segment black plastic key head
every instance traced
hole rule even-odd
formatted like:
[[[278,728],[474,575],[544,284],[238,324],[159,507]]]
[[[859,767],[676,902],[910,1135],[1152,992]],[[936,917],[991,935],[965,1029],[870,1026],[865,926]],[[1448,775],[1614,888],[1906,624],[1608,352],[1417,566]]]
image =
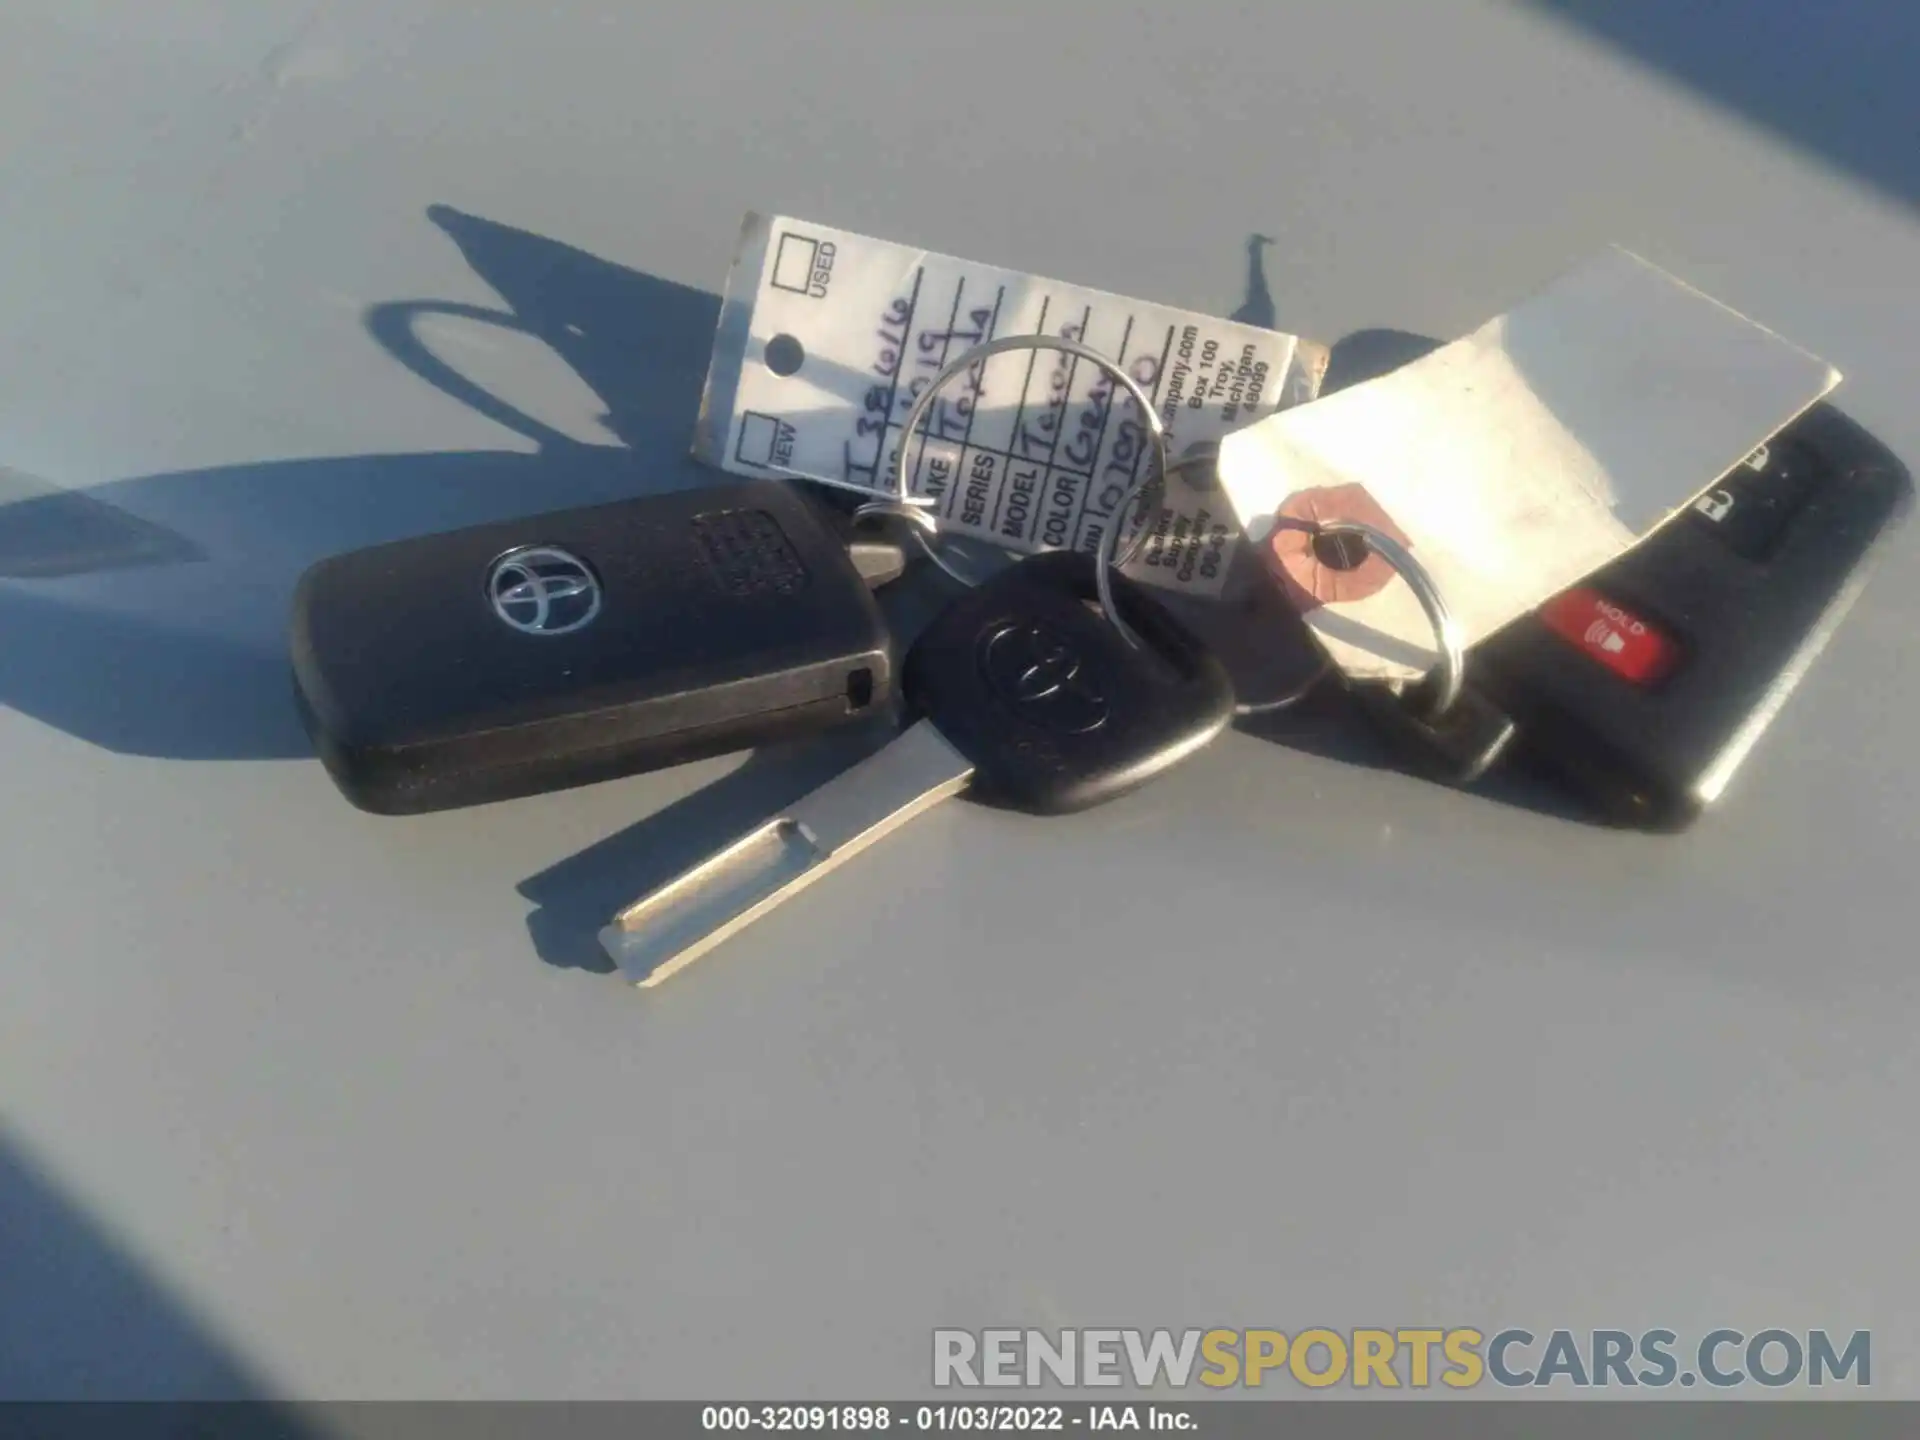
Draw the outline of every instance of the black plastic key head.
[[[1232,684],[1218,660],[1143,589],[1116,575],[1113,588],[1116,605],[1142,644],[1134,647],[1097,608],[1093,558],[1079,553],[1056,552],[1026,558],[959,599],[938,617],[909,651],[901,677],[907,702],[976,766],[968,794],[985,802],[1039,814],[1070,813],[1115,798],[1152,779],[1213,739],[1233,718]]]

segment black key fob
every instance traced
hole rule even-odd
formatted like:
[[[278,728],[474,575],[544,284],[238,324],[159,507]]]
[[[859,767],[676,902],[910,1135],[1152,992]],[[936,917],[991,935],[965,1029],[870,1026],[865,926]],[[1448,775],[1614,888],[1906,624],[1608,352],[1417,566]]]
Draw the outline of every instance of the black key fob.
[[[866,716],[891,693],[893,669],[886,626],[832,519],[786,481],[764,480],[662,495],[494,524],[376,547],[322,561],[301,577],[292,609],[291,646],[297,702],[322,761],[347,798],[365,810],[390,814],[446,809],[583,784],[824,730]]]
[[[1782,432],[1691,508],[1599,573],[1469,651],[1469,675],[1519,723],[1519,753],[1573,788],[1610,821],[1660,830],[1684,827],[1719,797],[1834,631],[1861,587],[1876,540],[1910,504],[1911,479],[1899,461],[1855,423],[1823,403]]]
[[[904,665],[902,690],[911,709],[931,719],[946,741],[973,765],[970,792],[979,801],[1038,814],[1070,814],[1125,795],[1211,742],[1234,718],[1232,683],[1220,661],[1143,586],[1116,574],[1112,589],[1116,610],[1142,643],[1136,649],[1097,608],[1095,559],[1083,552],[1053,551],[1026,557],[951,603],[916,640]]]

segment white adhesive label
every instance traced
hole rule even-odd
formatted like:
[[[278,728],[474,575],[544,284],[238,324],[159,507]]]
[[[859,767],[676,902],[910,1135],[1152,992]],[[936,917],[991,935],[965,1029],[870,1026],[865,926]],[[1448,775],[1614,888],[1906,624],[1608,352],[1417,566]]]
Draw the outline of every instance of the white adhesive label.
[[[728,286],[694,448],[696,457],[741,475],[790,475],[861,491],[890,493],[897,484],[903,429],[915,402],[940,370],[989,339],[1042,334],[1076,340],[1117,364],[1151,396],[1175,455],[1314,396],[1325,368],[1326,350],[1287,335],[953,258],[802,221],[749,215]],[[1128,489],[1152,465],[1150,435],[1130,394],[1097,366],[1059,351],[1035,348],[996,354],[951,380],[929,403],[923,440],[907,446],[910,493],[931,499],[943,532],[1019,551],[1100,548]],[[1223,494],[1189,470],[1173,478],[1158,512],[1136,514],[1131,526],[1151,530],[1125,571],[1140,581],[1203,596],[1219,595],[1242,532]]]
[[[1834,368],[1625,251],[1614,248],[1467,336],[1389,374],[1238,431],[1222,443],[1217,470],[1242,525],[1262,539],[1266,560],[1333,660],[1354,678],[1413,679],[1438,659],[1430,624],[1409,587],[1375,554],[1358,563],[1314,544],[1312,523],[1337,518],[1362,520],[1395,535],[1429,571],[1470,646],[1605,565],[1693,501],[1840,381]]]

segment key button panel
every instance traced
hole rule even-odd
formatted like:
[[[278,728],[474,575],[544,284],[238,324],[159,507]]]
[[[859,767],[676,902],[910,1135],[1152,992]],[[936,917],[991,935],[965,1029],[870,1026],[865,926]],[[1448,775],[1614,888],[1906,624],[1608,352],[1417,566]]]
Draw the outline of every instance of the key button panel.
[[[1788,527],[1818,485],[1820,469],[1814,457],[1797,442],[1778,438],[1761,447],[1719,485],[1697,500],[1686,517],[1696,527],[1714,536],[1740,557],[1757,564],[1769,560],[1778,549]]]

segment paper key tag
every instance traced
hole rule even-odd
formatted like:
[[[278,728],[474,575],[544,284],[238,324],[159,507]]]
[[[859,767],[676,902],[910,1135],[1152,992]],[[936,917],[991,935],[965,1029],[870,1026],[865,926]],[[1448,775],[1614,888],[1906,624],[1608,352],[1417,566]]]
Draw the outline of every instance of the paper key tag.
[[[1835,368],[1617,247],[1572,272],[1481,329],[1387,375],[1241,429],[1222,442],[1218,474],[1242,525],[1267,548],[1267,560],[1335,663],[1352,678],[1413,680],[1438,659],[1431,627],[1414,594],[1377,555],[1352,562],[1313,540],[1309,523],[1338,517],[1366,521],[1401,539],[1428,570],[1471,646],[1615,558],[1694,500],[1840,381]]]
[[[945,366],[988,339],[1041,334],[1076,339],[1122,367],[1154,400],[1175,454],[1315,396],[1327,359],[1325,349],[1295,337],[945,256],[803,221],[748,215],[728,284],[694,445],[696,457],[736,474],[789,475],[861,491],[892,491],[905,423],[919,394]],[[943,532],[1020,551],[1099,548],[1128,488],[1152,464],[1150,436],[1130,395],[1096,366],[1052,349],[1003,352],[954,379],[930,402],[926,441],[908,446],[912,494],[933,498]],[[1218,595],[1241,532],[1225,497],[1175,477],[1159,514],[1136,517],[1151,533],[1126,570],[1142,582],[1202,595]]]

